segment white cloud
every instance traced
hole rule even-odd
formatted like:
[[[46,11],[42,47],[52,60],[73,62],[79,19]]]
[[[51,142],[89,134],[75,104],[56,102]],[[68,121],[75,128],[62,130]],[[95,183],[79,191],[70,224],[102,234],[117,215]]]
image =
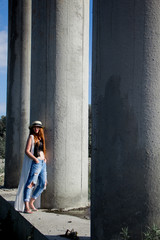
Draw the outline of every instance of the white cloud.
[[[4,115],[5,117],[6,113],[6,103],[0,103],[0,116]]]
[[[5,67],[6,70],[7,64],[7,34],[8,36],[7,31],[0,31],[0,68],[2,71]]]

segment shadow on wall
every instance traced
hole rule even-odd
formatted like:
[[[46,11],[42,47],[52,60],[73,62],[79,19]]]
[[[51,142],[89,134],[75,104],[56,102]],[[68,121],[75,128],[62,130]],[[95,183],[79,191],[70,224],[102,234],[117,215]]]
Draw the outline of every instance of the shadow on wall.
[[[139,132],[139,119],[141,119],[141,106],[138,106],[137,101],[134,97],[135,92],[139,90],[134,86],[132,95],[130,94],[129,89],[130,82],[115,75],[106,80],[106,83],[104,95],[100,96],[95,110],[95,115],[98,115],[96,124],[97,140],[95,147],[93,160],[96,165],[95,170],[94,187],[94,196],[93,201],[95,206],[92,212],[92,218],[97,217],[97,212],[100,217],[99,221],[103,221],[102,240],[106,231],[109,237],[112,237],[112,234],[120,231],[121,227],[127,226],[135,232],[139,231],[138,227],[147,219],[147,213],[146,208],[148,200],[147,192],[144,188],[146,181],[147,171],[144,167],[147,161],[147,157],[140,143]],[[97,225],[93,225],[92,228],[96,229]],[[141,122],[141,127],[143,127]]]

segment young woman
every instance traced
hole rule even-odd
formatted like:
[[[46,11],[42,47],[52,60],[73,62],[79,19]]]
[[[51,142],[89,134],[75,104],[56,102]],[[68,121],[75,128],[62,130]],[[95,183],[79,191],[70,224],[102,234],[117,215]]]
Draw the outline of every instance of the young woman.
[[[47,181],[46,172],[46,163],[45,152],[46,154],[45,141],[44,132],[42,124],[40,121],[36,121],[31,124],[30,129],[30,133],[27,142],[25,151],[25,155],[23,165],[20,181],[16,198],[15,205],[15,209],[18,211],[23,211],[26,213],[32,213],[32,211],[37,211],[37,210],[34,205],[35,200],[38,198],[45,188],[46,186]]]

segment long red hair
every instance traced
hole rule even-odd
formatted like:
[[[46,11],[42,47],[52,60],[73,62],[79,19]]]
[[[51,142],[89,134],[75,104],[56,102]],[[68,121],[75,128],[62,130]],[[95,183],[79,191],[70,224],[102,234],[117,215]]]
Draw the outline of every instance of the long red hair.
[[[39,128],[39,130],[38,134],[35,133],[33,129],[33,126],[30,130],[30,135],[33,135],[34,137],[34,142],[36,143],[40,141],[38,140],[42,140],[43,142],[43,148],[44,156],[46,154],[46,150],[45,139],[44,132],[43,128]]]

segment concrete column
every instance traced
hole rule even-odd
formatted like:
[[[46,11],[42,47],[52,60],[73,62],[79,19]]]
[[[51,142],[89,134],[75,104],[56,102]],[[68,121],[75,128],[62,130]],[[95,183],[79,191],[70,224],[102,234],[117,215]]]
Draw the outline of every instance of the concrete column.
[[[9,20],[8,43],[8,66],[7,89],[7,125],[6,148],[5,175],[5,187],[17,187],[19,182],[20,172],[21,174],[21,168],[24,156],[24,150],[26,142],[28,135],[28,131],[30,111],[30,71],[31,29],[31,0],[24,0],[20,1],[16,0],[9,0]]]
[[[44,123],[46,132],[46,138],[48,165],[48,184],[47,189],[42,198],[42,206],[46,208],[62,208],[86,206],[88,202],[88,57],[89,45],[88,47],[89,37],[89,0],[83,0],[43,1],[37,0],[33,2],[33,25],[32,48],[32,77],[31,100],[31,121],[38,119]]]
[[[98,240],[112,239],[113,235],[121,231],[121,227],[129,227],[130,235],[134,235],[135,239],[140,239],[145,226],[156,224],[160,227],[160,70],[160,13],[160,2],[155,0],[130,1],[126,0],[115,1],[109,0],[110,1],[95,0],[93,8],[93,78],[92,86],[93,136],[92,142],[93,144],[92,167],[92,238]]]

